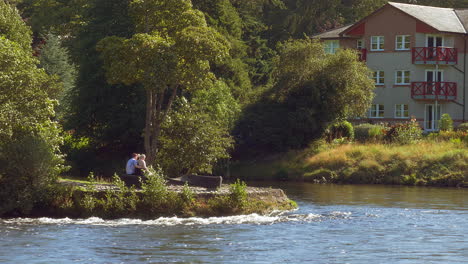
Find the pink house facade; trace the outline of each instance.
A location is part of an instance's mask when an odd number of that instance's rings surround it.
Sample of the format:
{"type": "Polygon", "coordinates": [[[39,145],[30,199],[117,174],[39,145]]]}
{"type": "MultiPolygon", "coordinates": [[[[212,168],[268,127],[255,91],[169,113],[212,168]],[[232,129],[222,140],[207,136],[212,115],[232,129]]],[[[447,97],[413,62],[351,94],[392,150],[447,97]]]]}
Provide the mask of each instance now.
{"type": "Polygon", "coordinates": [[[448,113],[456,123],[466,122],[468,117],[467,104],[468,76],[467,69],[468,19],[468,9],[441,8],[390,2],[363,19],[351,25],[339,28],[314,36],[324,42],[326,53],[334,53],[341,48],[356,49],[360,51],[360,59],[365,62],[372,72],[376,85],[374,101],[368,113],[368,118],[377,122],[400,122],[415,117],[426,131],[437,131],[440,117],[443,113],[448,113]]]}

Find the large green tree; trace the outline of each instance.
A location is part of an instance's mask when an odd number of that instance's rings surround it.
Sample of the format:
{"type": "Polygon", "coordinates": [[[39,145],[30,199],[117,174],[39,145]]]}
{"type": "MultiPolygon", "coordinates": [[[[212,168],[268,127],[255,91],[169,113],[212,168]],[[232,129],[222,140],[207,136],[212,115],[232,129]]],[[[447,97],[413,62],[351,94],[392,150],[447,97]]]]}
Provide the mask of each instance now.
{"type": "Polygon", "coordinates": [[[42,200],[47,187],[54,183],[62,168],[62,158],[59,152],[59,146],[61,142],[60,130],[57,124],[50,120],[54,115],[55,99],[60,90],[56,78],[49,77],[44,70],[39,68],[37,59],[33,57],[33,51],[30,45],[31,37],[29,29],[23,22],[16,9],[0,0],[0,164],[0,206],[0,215],[8,213],[27,212],[36,204],[42,200]]]}
{"type": "Polygon", "coordinates": [[[365,64],[357,60],[357,54],[350,50],[343,50],[334,55],[326,55],[321,44],[307,39],[305,40],[293,40],[285,42],[279,49],[280,53],[276,61],[276,67],[274,71],[275,84],[272,88],[265,91],[260,100],[247,107],[242,118],[237,125],[236,132],[238,144],[238,153],[246,154],[252,150],[256,150],[258,155],[273,152],[284,151],[288,149],[305,147],[313,139],[321,135],[327,124],[338,119],[344,119],[363,115],[370,106],[374,95],[374,82],[369,78],[370,73],[365,64]]]}
{"type": "Polygon", "coordinates": [[[213,76],[210,71],[210,61],[220,61],[228,55],[229,46],[225,38],[212,28],[208,27],[202,13],[192,8],[191,2],[184,0],[167,1],[159,0],[141,0],[132,2],[131,6],[138,33],[129,38],[111,37],[106,38],[99,42],[98,48],[102,53],[107,78],[110,83],[117,83],[132,84],[139,83],[144,86],[146,93],[146,119],[144,133],[144,142],[145,150],[148,155],[148,163],[151,164],[155,159],[158,151],[161,128],[170,110],[178,92],[202,88],[212,82],[213,76]]]}

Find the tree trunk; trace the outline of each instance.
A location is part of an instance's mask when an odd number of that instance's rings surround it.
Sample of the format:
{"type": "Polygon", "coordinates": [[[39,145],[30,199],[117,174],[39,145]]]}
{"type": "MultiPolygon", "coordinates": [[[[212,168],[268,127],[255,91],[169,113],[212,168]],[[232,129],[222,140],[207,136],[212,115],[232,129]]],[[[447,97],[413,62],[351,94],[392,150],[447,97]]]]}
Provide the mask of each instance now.
{"type": "Polygon", "coordinates": [[[157,155],[159,148],[159,139],[161,132],[162,125],[166,119],[172,107],[173,102],[177,93],[178,85],[172,85],[167,90],[171,93],[166,103],[165,100],[166,96],[165,93],[166,89],[162,90],[158,95],[158,92],[154,90],[147,91],[147,97],[146,120],[144,142],[145,146],[145,150],[147,154],[147,161],[148,165],[153,165],[157,159],[157,155]]]}

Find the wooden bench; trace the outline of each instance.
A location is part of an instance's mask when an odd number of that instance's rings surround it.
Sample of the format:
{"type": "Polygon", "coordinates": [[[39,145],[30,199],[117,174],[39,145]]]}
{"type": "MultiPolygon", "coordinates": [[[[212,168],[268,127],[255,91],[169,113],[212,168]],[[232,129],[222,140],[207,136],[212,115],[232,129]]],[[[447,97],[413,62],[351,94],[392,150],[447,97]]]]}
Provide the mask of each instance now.
{"type": "Polygon", "coordinates": [[[129,187],[134,186],[138,188],[141,188],[141,182],[144,182],[148,179],[147,178],[146,176],[133,175],[123,174],[124,175],[120,175],[120,179],[129,187]],[[141,181],[140,180],[141,178],[141,181]]]}
{"type": "Polygon", "coordinates": [[[173,178],[169,179],[169,183],[171,184],[178,185],[183,185],[186,183],[190,186],[195,186],[207,188],[214,189],[221,187],[222,183],[222,177],[220,176],[213,176],[193,175],[188,175],[177,178],[173,178]]]}

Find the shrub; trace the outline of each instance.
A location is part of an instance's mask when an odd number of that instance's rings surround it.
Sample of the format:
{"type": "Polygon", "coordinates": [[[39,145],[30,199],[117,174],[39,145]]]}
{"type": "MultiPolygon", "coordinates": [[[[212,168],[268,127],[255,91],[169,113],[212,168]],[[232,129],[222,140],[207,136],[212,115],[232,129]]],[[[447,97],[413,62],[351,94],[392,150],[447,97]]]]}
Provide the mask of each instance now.
{"type": "Polygon", "coordinates": [[[411,119],[411,121],[403,123],[398,123],[393,125],[386,131],[385,135],[385,139],[389,142],[400,144],[408,144],[413,143],[418,140],[422,138],[422,130],[416,120],[417,119],[411,119]]]}
{"type": "Polygon", "coordinates": [[[142,195],[143,197],[142,202],[142,206],[152,215],[158,213],[161,209],[167,205],[169,197],[169,191],[167,188],[166,181],[160,169],[155,169],[157,170],[150,169],[152,173],[147,175],[148,180],[142,184],[142,195]]]}
{"type": "Polygon", "coordinates": [[[468,132],[468,121],[467,123],[463,123],[457,126],[456,130],[459,131],[463,131],[468,132]]]}
{"type": "Polygon", "coordinates": [[[336,122],[330,125],[326,130],[325,134],[328,141],[329,142],[334,141],[332,140],[338,139],[345,138],[349,140],[353,140],[354,138],[354,129],[351,123],[347,121],[339,121],[341,122],[336,122]]]}
{"type": "Polygon", "coordinates": [[[238,179],[237,179],[235,183],[231,184],[229,188],[230,191],[229,198],[232,209],[233,208],[243,209],[246,206],[248,194],[247,193],[247,187],[246,183],[238,179]]]}
{"type": "Polygon", "coordinates": [[[381,125],[366,124],[368,123],[364,124],[361,124],[354,127],[354,132],[355,138],[356,140],[361,142],[372,141],[377,141],[382,139],[384,134],[384,127],[381,125]]]}
{"type": "Polygon", "coordinates": [[[454,140],[463,141],[468,134],[468,132],[462,131],[441,131],[437,133],[433,133],[429,134],[428,138],[435,141],[449,141],[454,140]]]}
{"type": "Polygon", "coordinates": [[[441,131],[452,131],[453,129],[453,121],[449,114],[446,113],[441,116],[439,127],[441,131]]]}
{"type": "Polygon", "coordinates": [[[48,193],[56,182],[58,174],[64,170],[62,156],[58,154],[58,146],[61,140],[58,132],[58,128],[51,123],[34,131],[26,129],[20,131],[16,131],[13,137],[0,143],[0,180],[0,215],[5,214],[13,214],[18,213],[20,214],[29,213],[37,203],[43,203],[47,197],[48,193]]]}

